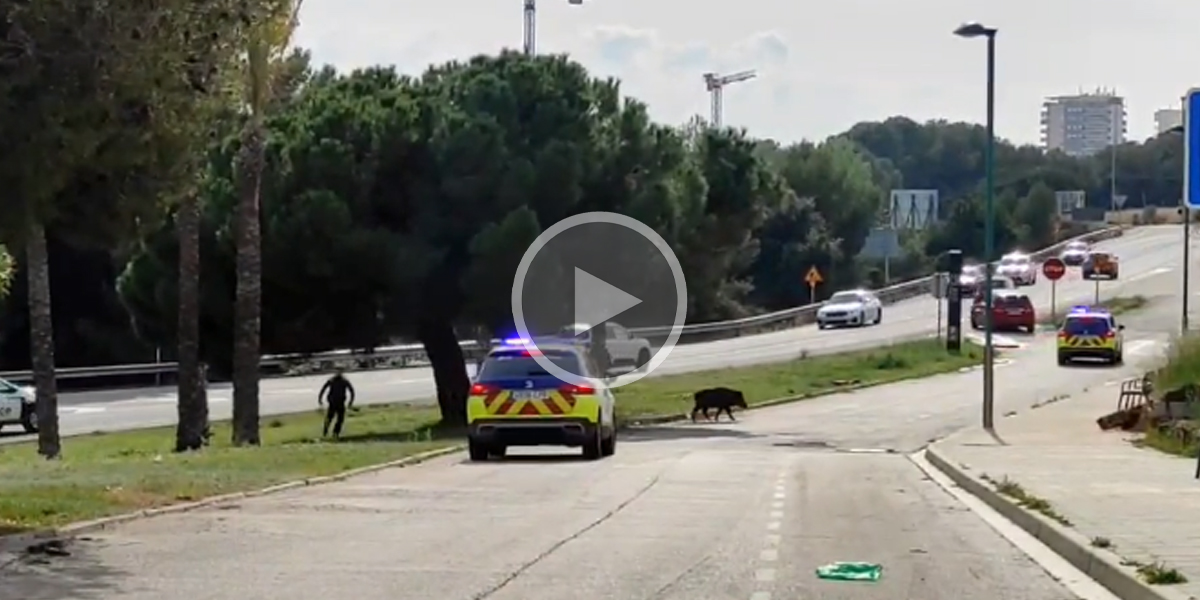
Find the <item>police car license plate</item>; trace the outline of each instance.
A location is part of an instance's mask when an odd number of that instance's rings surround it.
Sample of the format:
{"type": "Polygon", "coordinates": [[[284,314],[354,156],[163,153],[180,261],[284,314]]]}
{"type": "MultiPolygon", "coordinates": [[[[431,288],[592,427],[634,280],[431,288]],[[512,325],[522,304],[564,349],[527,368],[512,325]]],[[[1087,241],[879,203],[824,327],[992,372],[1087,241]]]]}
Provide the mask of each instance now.
{"type": "Polygon", "coordinates": [[[512,391],[512,398],[515,400],[534,400],[546,397],[546,393],[542,391],[512,391]]]}

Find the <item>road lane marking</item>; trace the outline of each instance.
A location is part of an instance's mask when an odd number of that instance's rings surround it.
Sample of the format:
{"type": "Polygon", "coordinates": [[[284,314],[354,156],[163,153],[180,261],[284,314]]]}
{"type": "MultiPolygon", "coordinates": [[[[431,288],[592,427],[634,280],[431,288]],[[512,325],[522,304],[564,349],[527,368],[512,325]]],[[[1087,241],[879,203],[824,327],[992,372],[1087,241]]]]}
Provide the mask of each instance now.
{"type": "Polygon", "coordinates": [[[777,534],[766,534],[765,541],[768,546],[778,546],[781,541],[781,536],[777,534]]]}
{"type": "Polygon", "coordinates": [[[773,521],[767,524],[767,529],[770,531],[777,531],[781,528],[781,523],[777,521],[773,521]]]}
{"type": "Polygon", "coordinates": [[[763,550],[760,554],[760,560],[768,562],[772,562],[778,560],[778,549],[769,548],[763,550]]]}
{"type": "Polygon", "coordinates": [[[772,568],[765,568],[756,570],[755,577],[758,582],[772,582],[775,580],[776,570],[772,568]]]}
{"type": "Polygon", "coordinates": [[[752,600],[771,600],[771,592],[759,591],[753,593],[750,598],[752,600]]]}

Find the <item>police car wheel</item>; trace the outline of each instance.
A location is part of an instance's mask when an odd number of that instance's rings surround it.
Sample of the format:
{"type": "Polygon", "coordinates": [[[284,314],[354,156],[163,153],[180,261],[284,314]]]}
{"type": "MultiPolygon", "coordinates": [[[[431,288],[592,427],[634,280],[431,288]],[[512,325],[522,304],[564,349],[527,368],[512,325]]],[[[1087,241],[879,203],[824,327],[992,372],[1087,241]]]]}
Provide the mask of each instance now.
{"type": "Polygon", "coordinates": [[[582,455],[585,460],[597,460],[603,456],[603,452],[602,445],[603,441],[601,429],[597,425],[590,433],[587,440],[582,444],[582,455]]]}
{"type": "Polygon", "coordinates": [[[615,427],[610,433],[608,437],[601,440],[600,448],[602,456],[610,456],[614,455],[617,441],[617,433],[615,427]]]}
{"type": "Polygon", "coordinates": [[[488,460],[489,456],[488,448],[481,443],[473,439],[468,439],[468,452],[470,460],[474,462],[480,462],[488,460]]]}
{"type": "Polygon", "coordinates": [[[491,457],[498,458],[504,458],[506,455],[507,447],[502,445],[497,445],[490,448],[488,452],[491,457]]]}

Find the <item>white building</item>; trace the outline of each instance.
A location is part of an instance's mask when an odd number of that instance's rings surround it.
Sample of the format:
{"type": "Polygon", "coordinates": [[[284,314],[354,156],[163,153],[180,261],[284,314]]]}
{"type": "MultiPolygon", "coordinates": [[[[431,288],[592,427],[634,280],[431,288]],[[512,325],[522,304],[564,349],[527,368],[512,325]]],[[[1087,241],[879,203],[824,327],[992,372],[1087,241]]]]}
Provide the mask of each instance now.
{"type": "Polygon", "coordinates": [[[1043,105],[1041,117],[1043,147],[1049,150],[1060,150],[1071,156],[1086,156],[1095,154],[1115,144],[1123,143],[1126,139],[1127,128],[1125,107],[1123,98],[1108,90],[1097,90],[1097,92],[1047,98],[1043,105]]]}
{"type": "Polygon", "coordinates": [[[1182,109],[1168,109],[1159,109],[1154,114],[1156,131],[1159,135],[1169,130],[1183,125],[1183,113],[1182,109]]]}

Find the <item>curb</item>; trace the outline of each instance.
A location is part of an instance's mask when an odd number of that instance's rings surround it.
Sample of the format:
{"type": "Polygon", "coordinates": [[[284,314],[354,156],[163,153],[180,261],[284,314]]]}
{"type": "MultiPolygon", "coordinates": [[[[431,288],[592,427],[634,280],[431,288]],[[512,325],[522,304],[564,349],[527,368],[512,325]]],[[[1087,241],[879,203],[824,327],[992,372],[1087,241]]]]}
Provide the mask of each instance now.
{"type": "Polygon", "coordinates": [[[425,452],[392,461],[357,468],[329,475],[291,481],[256,490],[219,495],[195,501],[174,504],[73,523],[53,529],[7,535],[0,535],[0,552],[8,545],[27,545],[58,538],[75,536],[101,530],[116,525],[144,518],[183,513],[242,500],[274,494],[291,490],[341,481],[356,476],[389,469],[413,466],[437,458],[460,452],[466,447],[461,444],[425,452]]]}
{"type": "Polygon", "coordinates": [[[961,488],[980,499],[1008,520],[1024,530],[1089,577],[1123,600],[1191,600],[1191,596],[1166,586],[1152,586],[1139,579],[1133,569],[1120,564],[1122,559],[1112,552],[1092,547],[1089,540],[1079,533],[1019,506],[997,492],[985,483],[956,465],[953,461],[942,456],[934,446],[928,446],[923,455],[932,465],[951,479],[961,488]]]}

